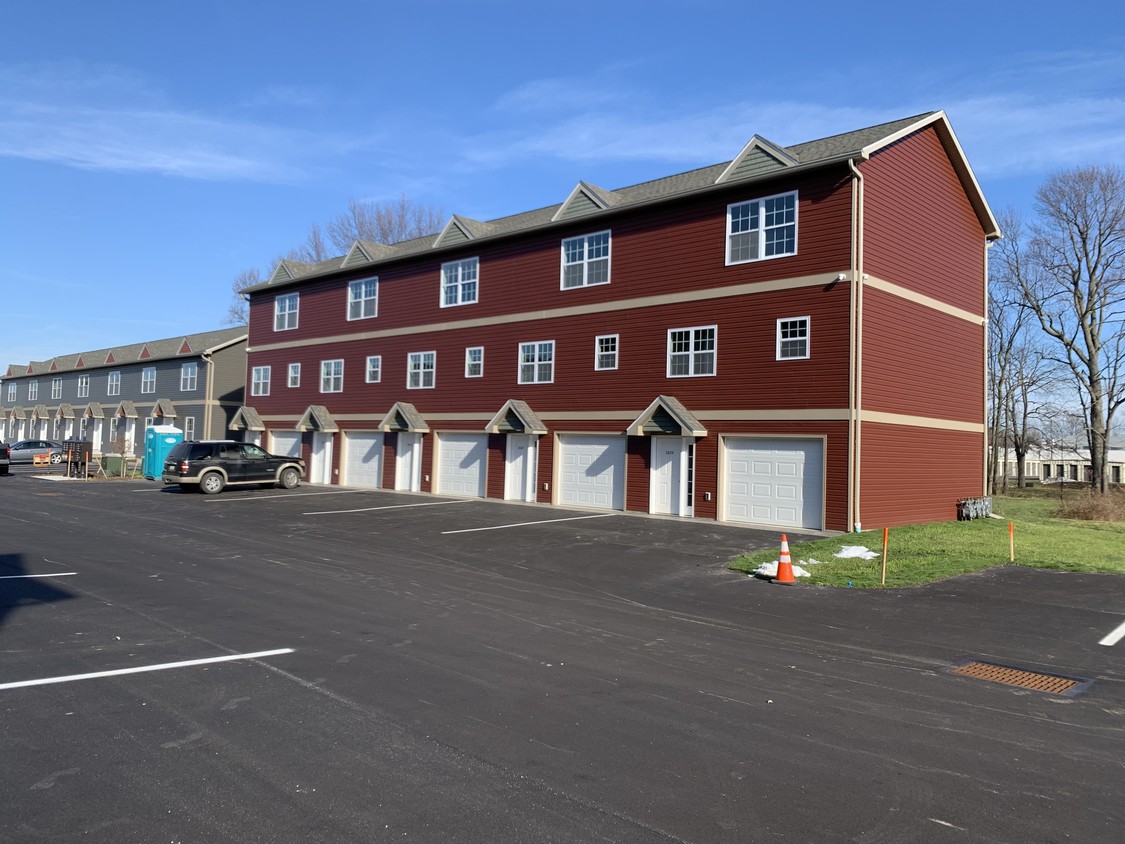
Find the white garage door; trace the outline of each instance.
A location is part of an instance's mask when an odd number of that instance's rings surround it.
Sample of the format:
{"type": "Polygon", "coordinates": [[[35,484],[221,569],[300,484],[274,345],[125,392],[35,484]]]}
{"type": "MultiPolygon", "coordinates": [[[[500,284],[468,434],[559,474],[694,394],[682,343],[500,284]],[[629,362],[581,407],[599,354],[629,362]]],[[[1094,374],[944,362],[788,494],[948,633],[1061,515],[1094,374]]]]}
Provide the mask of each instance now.
{"type": "Polygon", "coordinates": [[[360,432],[347,432],[344,460],[346,486],[377,488],[381,486],[382,470],[383,434],[379,432],[360,432]]]}
{"type": "Polygon", "coordinates": [[[822,529],[823,481],[823,440],[738,438],[726,437],[725,441],[726,455],[726,519],[788,527],[822,529]]]}
{"type": "Polygon", "coordinates": [[[624,510],[626,437],[618,435],[560,435],[559,500],[561,504],[624,510]]]}
{"type": "Polygon", "coordinates": [[[291,431],[293,432],[270,432],[271,441],[270,452],[277,455],[295,457],[299,457],[301,452],[301,432],[291,431]]]}
{"type": "Polygon", "coordinates": [[[485,471],[488,434],[450,434],[438,434],[438,493],[445,494],[479,497],[484,497],[486,480],[485,471]]]}

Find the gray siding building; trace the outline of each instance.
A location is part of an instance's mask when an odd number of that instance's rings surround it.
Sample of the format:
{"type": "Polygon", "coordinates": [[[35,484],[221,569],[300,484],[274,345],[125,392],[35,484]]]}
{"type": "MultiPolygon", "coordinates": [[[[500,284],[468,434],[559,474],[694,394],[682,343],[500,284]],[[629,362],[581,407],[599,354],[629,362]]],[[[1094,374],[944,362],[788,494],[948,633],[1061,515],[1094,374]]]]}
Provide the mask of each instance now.
{"type": "Polygon", "coordinates": [[[225,438],[232,419],[242,404],[245,389],[247,332],[243,326],[129,345],[58,356],[49,360],[9,365],[0,384],[0,440],[13,441],[32,438],[55,439],[84,439],[93,442],[95,453],[142,454],[144,445],[144,430],[151,425],[170,424],[183,430],[186,439],[225,438]]]}

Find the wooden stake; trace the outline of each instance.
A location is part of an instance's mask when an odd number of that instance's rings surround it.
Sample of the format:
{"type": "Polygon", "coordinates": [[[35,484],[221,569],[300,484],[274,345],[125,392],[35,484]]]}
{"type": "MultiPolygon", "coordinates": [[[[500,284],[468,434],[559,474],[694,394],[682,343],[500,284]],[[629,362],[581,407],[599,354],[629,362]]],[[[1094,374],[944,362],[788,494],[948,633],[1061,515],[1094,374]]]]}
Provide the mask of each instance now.
{"type": "Polygon", "coordinates": [[[1009,521],[1009,539],[1010,561],[1014,563],[1015,556],[1014,551],[1014,522],[1009,521]]]}
{"type": "Polygon", "coordinates": [[[888,535],[889,531],[890,530],[885,527],[883,533],[882,573],[881,582],[881,586],[885,587],[887,568],[888,535]]]}

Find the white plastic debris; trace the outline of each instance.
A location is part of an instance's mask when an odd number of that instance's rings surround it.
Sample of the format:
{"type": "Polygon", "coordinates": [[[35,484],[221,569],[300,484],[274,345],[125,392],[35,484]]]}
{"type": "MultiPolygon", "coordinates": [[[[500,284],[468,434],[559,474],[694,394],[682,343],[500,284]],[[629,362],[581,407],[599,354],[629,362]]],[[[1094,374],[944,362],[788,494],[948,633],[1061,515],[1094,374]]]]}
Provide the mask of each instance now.
{"type": "MultiPolygon", "coordinates": [[[[761,564],[753,573],[759,576],[772,578],[777,576],[778,562],[777,560],[761,564]]],[[[792,565],[793,573],[795,577],[809,577],[810,573],[805,569],[798,565],[792,565]]]]}
{"type": "Polygon", "coordinates": [[[878,552],[872,551],[864,546],[845,546],[833,556],[840,558],[859,558],[867,560],[872,559],[878,556],[878,552]]]}

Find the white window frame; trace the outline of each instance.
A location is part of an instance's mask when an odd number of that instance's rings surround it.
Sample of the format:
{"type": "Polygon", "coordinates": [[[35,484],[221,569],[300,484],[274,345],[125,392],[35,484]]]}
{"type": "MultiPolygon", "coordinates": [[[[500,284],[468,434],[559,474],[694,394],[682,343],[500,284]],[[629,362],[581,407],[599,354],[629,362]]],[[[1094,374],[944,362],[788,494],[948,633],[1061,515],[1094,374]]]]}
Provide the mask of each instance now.
{"type": "Polygon", "coordinates": [[[618,369],[618,359],[620,344],[620,334],[611,334],[609,335],[600,335],[595,338],[595,350],[594,369],[598,371],[606,371],[618,369]],[[612,365],[603,365],[603,357],[612,355],[612,365]],[[612,350],[603,349],[603,341],[612,341],[612,350]]]}
{"type": "Polygon", "coordinates": [[[143,367],[142,372],[141,386],[140,390],[142,394],[148,394],[155,393],[156,387],[156,367],[143,367]]]}
{"type": "Polygon", "coordinates": [[[180,391],[184,392],[196,390],[198,385],[198,362],[184,362],[181,366],[180,391]]]}
{"type": "Polygon", "coordinates": [[[436,382],[436,351],[408,353],[407,378],[407,389],[434,389],[436,382]]]}
{"type": "Polygon", "coordinates": [[[734,203],[727,205],[726,223],[725,256],[727,266],[796,255],[798,248],[798,221],[799,199],[797,190],[734,203]],[[757,233],[757,245],[752,256],[737,259],[732,257],[735,236],[757,233]],[[767,224],[768,215],[777,213],[776,209],[767,209],[768,204],[792,197],[792,220],[779,223],[767,224]],[[769,252],[771,245],[766,242],[771,235],[792,226],[792,250],[769,252]]]}
{"type": "Polygon", "coordinates": [[[121,375],[120,371],[114,371],[107,374],[107,396],[120,395],[121,379],[121,375]]]}
{"type": "Polygon", "coordinates": [[[518,344],[518,384],[549,384],[554,382],[555,350],[555,340],[542,340],[538,341],[522,342],[518,344]],[[549,367],[549,377],[544,378],[541,369],[544,365],[549,367]],[[531,377],[525,377],[529,373],[531,377]],[[525,369],[530,366],[530,370],[525,369]]]}
{"type": "Polygon", "coordinates": [[[777,361],[788,360],[801,360],[811,358],[811,317],[806,316],[777,318],[776,337],[776,357],[777,361]],[[803,342],[804,349],[803,354],[785,353],[785,343],[803,342]],[[783,336],[786,332],[799,331],[804,332],[799,336],[783,336]]]}
{"type": "Polygon", "coordinates": [[[332,359],[321,361],[320,393],[339,393],[343,391],[344,359],[332,359]]]}
{"type": "Polygon", "coordinates": [[[668,378],[701,377],[714,377],[717,373],[717,324],[707,326],[681,327],[668,330],[666,373],[668,378]],[[673,334],[689,332],[688,340],[690,347],[687,351],[673,351],[673,334]],[[681,357],[687,354],[688,372],[673,373],[673,355],[681,357]],[[711,362],[711,371],[706,372],[696,365],[700,359],[696,356],[709,352],[711,362]],[[711,331],[710,349],[698,350],[697,345],[701,338],[701,332],[711,331]]]}
{"type": "Polygon", "coordinates": [[[51,400],[59,400],[62,396],[62,377],[53,377],[51,385],[51,400]]]}
{"type": "Polygon", "coordinates": [[[473,346],[465,348],[465,378],[479,378],[484,376],[484,346],[473,346]]]}
{"type": "Polygon", "coordinates": [[[17,383],[8,383],[8,394],[7,401],[11,403],[16,401],[17,397],[17,383]]]}
{"type": "Polygon", "coordinates": [[[381,355],[373,355],[366,358],[365,371],[365,383],[381,383],[381,355]]]}
{"type": "Polygon", "coordinates": [[[347,321],[375,318],[378,314],[378,292],[379,280],[377,276],[348,282],[347,309],[347,321]],[[372,285],[373,291],[370,296],[366,295],[366,285],[372,285]]]}
{"type": "Polygon", "coordinates": [[[252,368],[251,377],[251,396],[270,396],[271,366],[257,366],[252,368]]]}
{"type": "Polygon", "coordinates": [[[28,382],[28,402],[37,401],[38,397],[38,380],[36,379],[28,382]]]}
{"type": "Polygon", "coordinates": [[[560,289],[567,290],[610,283],[612,237],[611,230],[603,230],[594,233],[563,239],[561,243],[561,256],[560,289]],[[605,264],[605,280],[590,281],[591,265],[605,264]],[[567,268],[581,268],[581,279],[576,283],[567,283],[567,268]],[[592,243],[595,238],[599,240],[604,237],[604,252],[591,259],[590,254],[592,250],[601,250],[602,244],[596,241],[592,243]]]}
{"type": "Polygon", "coordinates": [[[287,388],[296,388],[300,386],[301,368],[301,364],[298,362],[288,364],[287,379],[287,388]]]}
{"type": "Polygon", "coordinates": [[[480,271],[479,264],[479,256],[441,264],[440,306],[444,308],[478,303],[479,299],[480,271]],[[465,276],[468,268],[472,268],[472,278],[467,280],[465,276]],[[448,293],[454,294],[451,298],[448,293]]]}
{"type": "Polygon", "coordinates": [[[184,426],[184,440],[193,440],[195,437],[195,416],[189,416],[184,418],[183,422],[184,426]]]}
{"type": "Polygon", "coordinates": [[[78,377],[77,388],[77,398],[89,397],[90,376],[87,374],[83,374],[78,377]]]}
{"type": "Polygon", "coordinates": [[[298,328],[299,318],[299,292],[275,296],[274,331],[294,330],[298,328]]]}

